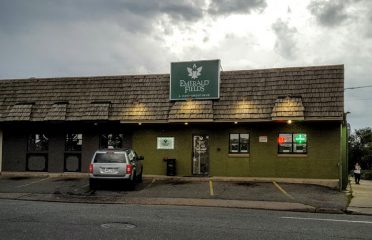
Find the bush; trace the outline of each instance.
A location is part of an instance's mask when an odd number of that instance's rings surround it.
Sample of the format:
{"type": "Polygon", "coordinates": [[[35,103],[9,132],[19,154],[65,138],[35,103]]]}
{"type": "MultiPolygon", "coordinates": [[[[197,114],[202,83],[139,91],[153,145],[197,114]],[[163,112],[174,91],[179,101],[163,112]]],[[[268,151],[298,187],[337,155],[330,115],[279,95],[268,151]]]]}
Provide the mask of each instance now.
{"type": "Polygon", "coordinates": [[[363,179],[368,180],[372,180],[372,170],[362,170],[361,177],[363,179]]]}

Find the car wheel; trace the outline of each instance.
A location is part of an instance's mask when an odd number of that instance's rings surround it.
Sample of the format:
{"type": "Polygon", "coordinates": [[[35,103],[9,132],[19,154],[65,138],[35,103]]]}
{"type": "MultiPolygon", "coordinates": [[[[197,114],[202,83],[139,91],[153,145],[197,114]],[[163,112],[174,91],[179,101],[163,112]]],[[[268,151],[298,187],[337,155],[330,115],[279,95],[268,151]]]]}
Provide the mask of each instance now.
{"type": "Polygon", "coordinates": [[[130,190],[135,190],[136,184],[136,172],[133,172],[133,179],[131,180],[129,180],[128,185],[130,190]]]}
{"type": "Polygon", "coordinates": [[[97,184],[96,180],[92,179],[89,179],[89,186],[91,190],[93,190],[97,189],[97,184]]]}
{"type": "Polygon", "coordinates": [[[143,175],[142,177],[143,173],[143,168],[142,168],[140,176],[139,174],[138,177],[137,181],[138,183],[142,183],[143,181],[143,175]]]}

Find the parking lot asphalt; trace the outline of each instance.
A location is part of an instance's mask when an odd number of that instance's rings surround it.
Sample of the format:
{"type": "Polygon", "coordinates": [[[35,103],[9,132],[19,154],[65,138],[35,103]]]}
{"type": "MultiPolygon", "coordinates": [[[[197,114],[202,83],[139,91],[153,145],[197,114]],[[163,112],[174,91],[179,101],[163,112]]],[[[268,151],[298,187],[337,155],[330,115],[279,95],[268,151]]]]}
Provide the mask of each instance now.
{"type": "Polygon", "coordinates": [[[305,184],[296,184],[269,182],[223,181],[190,181],[186,178],[177,180],[167,179],[145,178],[143,182],[138,184],[135,190],[130,191],[126,185],[121,183],[105,183],[100,185],[98,189],[92,191],[89,187],[88,177],[55,177],[43,176],[39,177],[23,176],[0,176],[0,198],[28,200],[75,202],[106,203],[159,204],[194,205],[251,208],[322,212],[342,213],[347,209],[348,197],[346,193],[328,187],[305,184]]]}

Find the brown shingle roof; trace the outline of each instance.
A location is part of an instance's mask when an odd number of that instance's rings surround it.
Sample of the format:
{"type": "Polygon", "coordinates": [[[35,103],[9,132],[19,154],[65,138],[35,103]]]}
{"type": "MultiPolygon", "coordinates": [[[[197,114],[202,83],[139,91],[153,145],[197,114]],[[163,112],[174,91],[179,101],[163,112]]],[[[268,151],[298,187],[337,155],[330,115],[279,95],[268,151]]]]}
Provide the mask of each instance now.
{"type": "Polygon", "coordinates": [[[177,121],[198,120],[200,121],[205,120],[213,120],[213,104],[212,100],[202,100],[204,101],[198,100],[190,100],[186,101],[182,101],[174,102],[173,106],[171,106],[168,119],[170,120],[168,121],[177,121]]]}
{"type": "Polygon", "coordinates": [[[302,102],[302,98],[300,97],[292,97],[288,96],[284,98],[278,98],[275,102],[274,108],[273,108],[271,116],[273,120],[284,120],[288,119],[295,120],[304,120],[304,108],[302,102]]]}
{"type": "Polygon", "coordinates": [[[83,111],[81,111],[81,115],[77,116],[76,120],[109,120],[109,114],[110,104],[112,103],[106,102],[93,102],[89,104],[85,104],[83,107],[86,109],[83,111]]]}
{"type": "Polygon", "coordinates": [[[92,120],[139,121],[160,122],[189,120],[230,121],[269,121],[276,119],[302,115],[305,120],[315,120],[327,119],[342,120],[344,101],[344,69],[342,64],[332,66],[283,68],[256,70],[232,71],[221,72],[220,100],[192,100],[190,107],[186,101],[177,102],[169,101],[169,75],[145,75],[123,76],[57,78],[6,80],[0,80],[0,121],[39,121],[54,120],[69,121],[92,120]],[[302,105],[291,106],[292,111],[282,111],[281,100],[288,96],[296,96],[297,102],[301,99],[302,105]],[[69,102],[64,106],[56,106],[58,102],[69,102]],[[21,104],[26,102],[33,102],[25,107],[21,104]]]}

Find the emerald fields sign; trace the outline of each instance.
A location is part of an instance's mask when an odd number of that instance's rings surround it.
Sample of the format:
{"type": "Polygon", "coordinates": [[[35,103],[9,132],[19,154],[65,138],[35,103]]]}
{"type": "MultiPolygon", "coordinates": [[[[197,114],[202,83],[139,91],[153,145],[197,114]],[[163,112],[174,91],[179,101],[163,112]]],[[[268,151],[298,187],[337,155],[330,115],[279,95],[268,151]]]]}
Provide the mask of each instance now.
{"type": "Polygon", "coordinates": [[[201,61],[179,62],[171,63],[170,86],[170,100],[185,100],[189,98],[196,99],[218,99],[220,94],[220,60],[204,60],[206,61],[201,61]]]}

